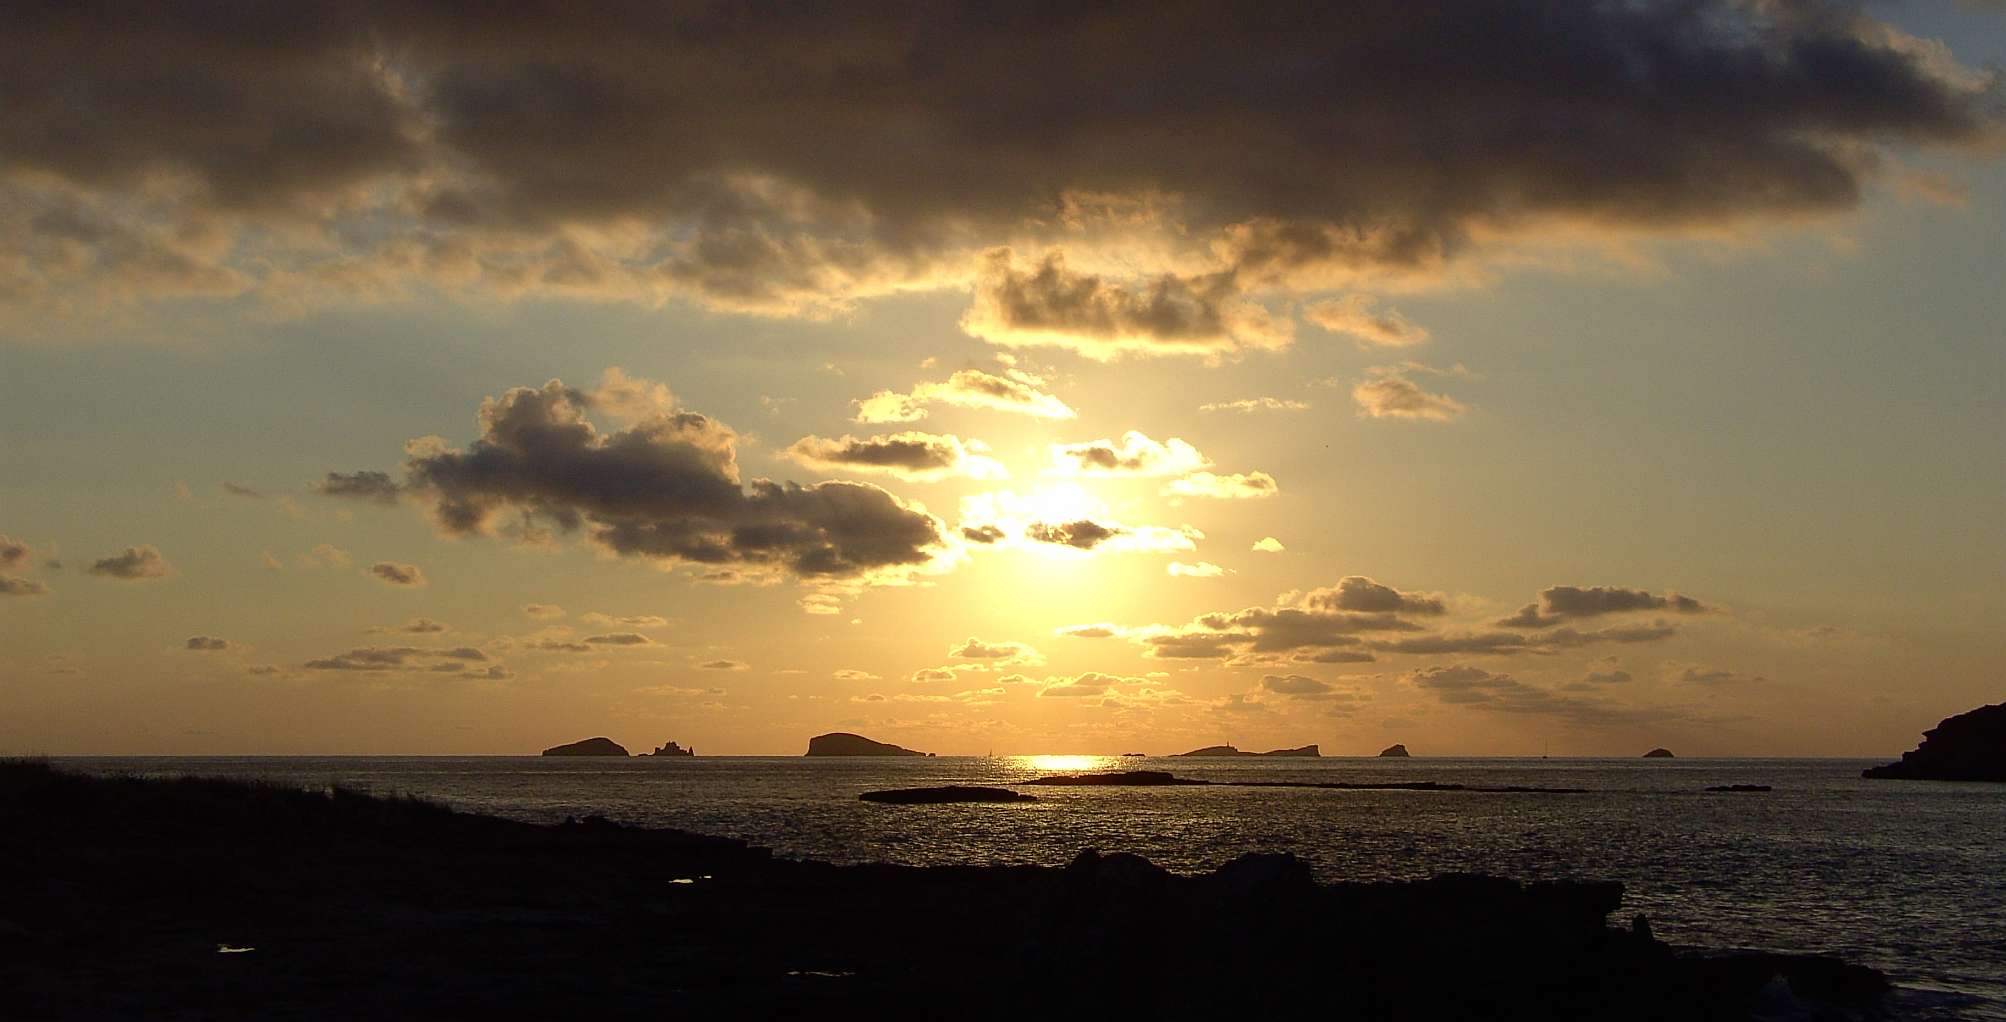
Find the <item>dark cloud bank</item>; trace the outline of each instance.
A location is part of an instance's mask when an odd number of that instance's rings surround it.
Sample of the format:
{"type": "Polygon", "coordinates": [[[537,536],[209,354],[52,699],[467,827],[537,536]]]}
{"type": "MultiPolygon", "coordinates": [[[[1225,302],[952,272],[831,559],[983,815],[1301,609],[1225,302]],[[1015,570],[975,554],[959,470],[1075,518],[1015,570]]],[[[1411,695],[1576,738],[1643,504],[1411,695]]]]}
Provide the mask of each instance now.
{"type": "Polygon", "coordinates": [[[1437,6],[1388,1],[1304,7],[1240,4],[510,5],[486,8],[305,1],[276,7],[190,2],[145,7],[31,2],[9,12],[9,59],[0,66],[0,203],[11,253],[0,301],[31,304],[86,284],[129,296],[396,292],[414,279],[442,287],[651,298],[680,293],[728,308],[794,312],[906,287],[980,283],[976,315],[985,337],[1056,332],[1093,342],[1257,347],[1287,337],[1237,296],[1358,269],[1425,273],[1470,246],[1472,237],[1552,222],[1649,229],[1849,208],[1890,145],[1970,145],[1995,129],[1996,84],[1843,3],[1628,3],[1502,1],[1437,6]],[[1112,281],[1035,248],[1135,235],[1187,239],[1183,262],[1112,281]],[[1013,262],[991,246],[1030,241],[1013,262]]]}

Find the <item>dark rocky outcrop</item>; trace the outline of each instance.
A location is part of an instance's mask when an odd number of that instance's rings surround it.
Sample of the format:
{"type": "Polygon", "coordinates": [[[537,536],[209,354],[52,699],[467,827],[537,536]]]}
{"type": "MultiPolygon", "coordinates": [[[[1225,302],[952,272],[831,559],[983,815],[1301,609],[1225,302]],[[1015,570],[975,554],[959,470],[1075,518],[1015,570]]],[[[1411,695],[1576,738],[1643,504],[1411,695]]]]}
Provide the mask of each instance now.
{"type": "Polygon", "coordinates": [[[852,733],[828,733],[811,738],[806,756],[866,756],[889,757],[924,757],[932,754],[906,749],[896,745],[874,741],[852,733]]]}
{"type": "Polygon", "coordinates": [[[1668,749],[1661,747],[1650,750],[1640,758],[1674,758],[1674,754],[1668,749]]]}
{"type": "Polygon", "coordinates": [[[1314,758],[1320,756],[1319,747],[1314,744],[1296,748],[1271,750],[1266,752],[1242,751],[1229,744],[1204,747],[1181,754],[1177,754],[1177,758],[1220,758],[1243,757],[1293,757],[1314,758]]]}
{"type": "Polygon", "coordinates": [[[1210,782],[1193,779],[1181,778],[1164,771],[1117,771],[1113,772],[1070,775],[1051,775],[1018,782],[1023,785],[1046,786],[1164,786],[1203,785],[1210,782]]]}
{"type": "Polygon", "coordinates": [[[946,786],[872,791],[859,794],[860,801],[904,805],[922,805],[960,803],[1009,803],[1037,801],[1036,797],[1004,788],[977,786],[950,785],[946,786]]]}
{"type": "Polygon", "coordinates": [[[644,755],[652,757],[694,757],[694,747],[684,748],[672,740],[644,755]]]}
{"type": "Polygon", "coordinates": [[[1395,743],[1377,754],[1378,758],[1409,758],[1410,754],[1404,744],[1395,743]]]}
{"type": "Polygon", "coordinates": [[[1866,769],[1861,776],[1874,779],[1912,779],[1958,781],[2006,782],[2006,702],[1982,707],[1944,719],[1934,728],[1925,731],[1923,740],[1917,748],[1903,754],[1899,762],[1866,769]]]}
{"type": "Polygon", "coordinates": [[[33,878],[7,887],[5,933],[30,934],[0,954],[8,1017],[63,1022],[117,1018],[344,1020],[362,1018],[736,1018],[889,1019],[955,1017],[1014,1019],[1479,1019],[1530,1022],[1745,1020],[1787,995],[1797,1018],[1872,1018],[1886,982],[1876,972],[1827,958],[1773,954],[1693,955],[1656,941],[1647,925],[1609,928],[1621,885],[1452,875],[1414,882],[1319,882],[1290,854],[1248,854],[1201,875],[1175,875],[1136,855],[1081,852],[1068,866],[847,866],[779,858],[738,841],[623,826],[597,817],[550,827],[460,813],[429,803],[216,780],[82,776],[39,764],[0,763],[0,819],[33,823],[0,829],[0,876],[33,878]]]}
{"type": "Polygon", "coordinates": [[[542,751],[541,756],[583,756],[606,757],[629,757],[628,750],[606,737],[595,737],[567,744],[551,747],[542,751]]]}

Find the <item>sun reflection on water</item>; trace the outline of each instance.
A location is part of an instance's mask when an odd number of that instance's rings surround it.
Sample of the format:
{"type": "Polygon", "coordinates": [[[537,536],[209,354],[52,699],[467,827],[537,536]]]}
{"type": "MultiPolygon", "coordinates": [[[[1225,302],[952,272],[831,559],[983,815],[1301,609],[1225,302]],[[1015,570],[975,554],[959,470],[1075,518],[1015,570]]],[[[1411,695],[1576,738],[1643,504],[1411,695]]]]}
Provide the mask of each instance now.
{"type": "Polygon", "coordinates": [[[1099,769],[1113,765],[1113,757],[1090,755],[1037,755],[1016,757],[1020,762],[1034,769],[1045,771],[1081,771],[1099,769]]]}

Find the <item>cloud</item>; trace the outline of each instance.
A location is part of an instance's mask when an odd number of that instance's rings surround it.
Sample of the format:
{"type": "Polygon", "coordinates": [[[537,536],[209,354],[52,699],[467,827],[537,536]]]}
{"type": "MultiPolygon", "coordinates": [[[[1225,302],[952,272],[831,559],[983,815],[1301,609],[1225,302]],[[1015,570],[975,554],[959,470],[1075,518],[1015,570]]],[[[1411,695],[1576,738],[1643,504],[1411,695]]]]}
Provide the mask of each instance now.
{"type": "Polygon", "coordinates": [[[1713,668],[1701,665],[1670,662],[1664,666],[1667,679],[1677,683],[1712,688],[1747,685],[1767,681],[1762,675],[1751,675],[1727,669],[1713,668]]]}
{"type": "Polygon", "coordinates": [[[832,679],[846,681],[871,681],[882,680],[878,675],[858,669],[840,669],[832,672],[832,679]]]}
{"type": "Polygon", "coordinates": [[[45,584],[37,580],[12,576],[0,576],[0,596],[32,596],[45,595],[50,591],[45,584]]]}
{"type": "Polygon", "coordinates": [[[1653,722],[1671,717],[1670,712],[1648,708],[1620,706],[1593,699],[1562,695],[1503,674],[1498,674],[1470,666],[1438,666],[1418,669],[1403,675],[1402,680],[1449,706],[1465,706],[1506,713],[1556,717],[1578,725],[1589,727],[1653,722]]]}
{"type": "Polygon", "coordinates": [[[627,647],[650,646],[656,644],[649,637],[636,633],[614,633],[588,636],[582,640],[586,645],[608,647],[627,647]]]}
{"type": "Polygon", "coordinates": [[[806,467],[827,471],[879,472],[907,480],[926,481],[951,476],[985,479],[1007,478],[1008,473],[999,462],[985,455],[989,448],[979,441],[965,441],[955,436],[910,431],[861,439],[847,435],[835,440],[810,435],[797,441],[783,453],[806,467]]]}
{"type": "Polygon", "coordinates": [[[1061,627],[1054,632],[1057,636],[1094,639],[1115,637],[1121,634],[1122,630],[1116,626],[1105,624],[1086,624],[1061,627]]]}
{"type": "Polygon", "coordinates": [[[1327,331],[1349,335],[1362,348],[1396,348],[1417,345],[1429,339],[1429,332],[1410,321],[1396,309],[1374,310],[1375,301],[1370,295],[1354,294],[1344,298],[1319,301],[1306,306],[1303,313],[1305,319],[1327,331]]]}
{"type": "Polygon", "coordinates": [[[1074,522],[1053,524],[1049,523],[1033,523],[1026,528],[1025,537],[1036,542],[1062,545],[1084,550],[1089,550],[1122,533],[1119,527],[1104,526],[1089,520],[1082,519],[1074,522]]]}
{"type": "Polygon", "coordinates": [[[1300,596],[1299,602],[1306,606],[1322,609],[1373,612],[1401,612],[1428,615],[1442,615],[1446,609],[1443,597],[1433,594],[1403,592],[1364,576],[1348,576],[1341,579],[1336,587],[1314,589],[1300,596]]]}
{"type": "Polygon", "coordinates": [[[226,495],[236,496],[248,499],[263,500],[267,498],[268,494],[249,486],[229,481],[221,483],[221,488],[226,495]]]}
{"type": "Polygon", "coordinates": [[[582,530],[598,545],[614,554],[671,565],[681,563],[781,571],[801,578],[874,580],[880,575],[927,566],[946,541],[939,521],[870,484],[833,481],[808,486],[759,480],[741,485],[736,460],[736,435],[727,427],[694,411],[655,415],[624,429],[602,434],[585,416],[590,398],[554,379],[540,388],[516,388],[480,406],[481,435],[467,448],[457,450],[438,438],[422,438],[409,444],[405,489],[430,505],[434,520],[449,536],[493,535],[512,522],[569,533],[582,530]]]}
{"type": "Polygon", "coordinates": [[[1497,624],[1504,627],[1536,629],[1550,627],[1569,619],[1635,612],[1658,611],[1689,615],[1713,613],[1714,609],[1695,599],[1674,592],[1659,596],[1645,590],[1603,586],[1581,587],[1551,586],[1538,594],[1538,602],[1526,605],[1510,617],[1499,620],[1497,624]]]}
{"type": "Polygon", "coordinates": [[[442,633],[450,630],[450,626],[436,620],[425,617],[418,617],[407,620],[404,624],[383,630],[412,634],[433,634],[442,633]]]}
{"type": "Polygon", "coordinates": [[[1397,371],[1384,367],[1374,369],[1375,377],[1357,384],[1353,389],[1352,394],[1360,416],[1368,418],[1389,418],[1422,421],[1447,422],[1458,418],[1468,411],[1468,406],[1446,395],[1427,392],[1397,371]]]}
{"type": "Polygon", "coordinates": [[[381,561],[371,565],[367,573],[390,585],[404,587],[421,587],[427,585],[428,581],[418,566],[404,563],[381,561]]]}
{"type": "Polygon", "coordinates": [[[13,568],[26,562],[32,554],[32,548],[24,542],[0,532],[0,569],[13,568]]]}
{"type": "Polygon", "coordinates": [[[1131,430],[1125,433],[1120,442],[1104,439],[1071,444],[1053,445],[1049,448],[1053,474],[1064,476],[1099,477],[1180,475],[1207,467],[1212,463],[1190,444],[1175,436],[1159,443],[1141,432],[1131,430]]]}
{"type": "Polygon", "coordinates": [[[1278,485],[1273,477],[1264,472],[1257,471],[1243,474],[1220,475],[1209,472],[1197,472],[1183,478],[1170,481],[1161,492],[1166,495],[1231,499],[1256,499],[1270,497],[1279,493],[1278,485]]]}
{"type": "Polygon", "coordinates": [[[714,659],[697,664],[698,669],[721,671],[744,671],[750,669],[749,665],[743,662],[731,659],[714,659]]]}
{"type": "Polygon", "coordinates": [[[972,637],[949,648],[948,655],[960,659],[983,661],[985,668],[997,668],[1008,666],[1044,664],[1044,658],[1037,650],[1023,643],[1009,641],[993,642],[972,637]]]}
{"type": "Polygon", "coordinates": [[[658,381],[632,376],[619,366],[612,366],[604,370],[598,387],[586,393],[586,402],[594,409],[605,413],[620,423],[630,424],[669,414],[674,410],[676,401],[667,385],[658,381]]]}
{"type": "Polygon", "coordinates": [[[1066,348],[1102,361],[1127,353],[1221,355],[1246,350],[1273,350],[1286,347],[1292,338],[1292,325],[1243,294],[1233,273],[1225,271],[1189,276],[1163,272],[1127,282],[1069,270],[1063,253],[1055,249],[1031,266],[1019,267],[1008,249],[992,251],[976,284],[974,303],[960,321],[965,332],[1008,347],[1051,346],[1066,348]]]}
{"type": "Polygon", "coordinates": [[[1777,221],[1854,207],[1889,150],[1978,145],[1996,130],[1992,78],[1849,6],[1739,3],[1502,5],[1475,19],[1391,0],[1300,12],[1206,5],[1144,12],[1065,7],[996,14],[984,5],[706,12],[365,8],[308,0],[291,10],[312,32],[280,32],[245,14],[138,19],[73,4],[12,26],[17,59],[0,72],[10,114],[0,130],[0,295],[52,317],[170,299],[255,300],[285,311],[333,300],[389,301],[435,291],[472,300],[554,296],[656,303],[675,297],[767,315],[834,316],[862,299],[914,290],[975,289],[968,327],[1000,343],[1061,343],[1089,353],[1247,350],[1287,336],[1253,295],[1441,275],[1445,266],[1561,225],[1619,235],[1777,221]],[[1020,266],[996,247],[1067,254],[1020,266]]]}
{"type": "Polygon", "coordinates": [[[1090,671],[1071,677],[1059,676],[1047,677],[1037,693],[1038,698],[1077,698],[1101,696],[1111,693],[1116,685],[1146,685],[1147,679],[1121,676],[1090,671]]]}
{"type": "Polygon", "coordinates": [[[539,603],[531,603],[522,605],[521,610],[526,616],[546,620],[562,618],[566,613],[562,607],[551,604],[539,603]]]}
{"type": "Polygon", "coordinates": [[[1073,419],[1078,414],[1057,397],[1045,391],[1043,378],[1015,368],[1005,368],[1001,374],[970,368],[954,372],[946,381],[918,383],[906,394],[883,390],[857,402],[856,422],[865,423],[911,422],[927,417],[929,405],[938,403],[966,408],[1013,413],[1048,419],[1073,419]]]}
{"type": "Polygon", "coordinates": [[[196,636],[186,639],[183,649],[190,651],[205,652],[224,651],[234,648],[234,644],[225,639],[208,636],[196,636]]]}
{"type": "Polygon", "coordinates": [[[668,626],[670,622],[665,618],[658,615],[613,615],[595,611],[584,614],[580,619],[586,622],[607,625],[621,625],[633,628],[660,628],[668,626]]]}
{"type": "Polygon", "coordinates": [[[123,553],[99,559],[93,562],[87,570],[89,574],[120,580],[139,581],[166,578],[174,572],[172,567],[157,548],[149,544],[127,547],[123,553]]]}
{"type": "Polygon", "coordinates": [[[1267,675],[1262,678],[1261,687],[1265,691],[1283,695],[1298,696],[1309,696],[1322,695],[1332,691],[1332,686],[1325,682],[1300,675],[1267,675]]]}
{"type": "Polygon", "coordinates": [[[1264,411],[1281,411],[1288,412],[1308,410],[1311,406],[1303,401],[1262,396],[1262,397],[1240,399],[1202,404],[1197,409],[1202,412],[1226,412],[1249,413],[1264,411]]]}
{"type": "Polygon", "coordinates": [[[329,544],[323,543],[317,545],[309,552],[299,555],[296,560],[300,567],[310,569],[326,568],[337,569],[344,569],[352,563],[352,557],[349,552],[329,544]]]}
{"type": "Polygon", "coordinates": [[[1251,548],[1252,552],[1273,553],[1282,552],[1286,549],[1282,542],[1273,537],[1264,537],[1253,544],[1251,548]]]}
{"type": "Polygon", "coordinates": [[[1174,577],[1210,578],[1223,576],[1229,572],[1225,569],[1213,563],[1201,561],[1194,563],[1171,561],[1166,567],[1167,573],[1174,577]]]}
{"type": "Polygon", "coordinates": [[[485,652],[475,647],[429,648],[399,646],[395,647],[359,647],[340,654],[306,661],[302,666],[311,670],[373,672],[424,670],[438,671],[443,663],[456,665],[443,670],[459,670],[468,662],[486,662],[489,658],[485,652]]]}
{"type": "Polygon", "coordinates": [[[323,496],[371,502],[387,506],[396,504],[403,490],[386,472],[365,470],[351,473],[330,472],[313,487],[315,492],[323,496]]]}

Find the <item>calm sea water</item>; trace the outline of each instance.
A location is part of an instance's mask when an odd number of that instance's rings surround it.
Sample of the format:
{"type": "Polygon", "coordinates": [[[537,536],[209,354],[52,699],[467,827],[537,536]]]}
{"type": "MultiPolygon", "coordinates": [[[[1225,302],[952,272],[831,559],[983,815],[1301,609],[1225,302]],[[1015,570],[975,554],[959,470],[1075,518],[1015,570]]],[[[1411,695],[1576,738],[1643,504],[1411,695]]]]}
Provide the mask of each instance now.
{"type": "Polygon", "coordinates": [[[136,758],[67,760],[65,764],[95,771],[252,777],[309,787],[334,785],[432,798],[465,809],[536,822],[597,813],[624,822],[740,837],[790,856],[845,862],[1064,864],[1084,847],[1137,853],[1173,870],[1201,871],[1247,851],[1291,851],[1329,880],[1408,879],[1459,870],[1519,877],[1617,879],[1628,885],[1623,913],[1647,913],[1658,936],[1673,943],[1831,953],[1884,969],[1901,985],[1900,1017],[2006,1020],[2006,785],[1862,780],[1854,760],[1126,759],[1059,757],[886,759],[808,758],[587,759],[371,758],[136,758]],[[1038,789],[1032,804],[901,807],[858,802],[866,789],[954,783],[1005,783],[1056,771],[1145,768],[1212,780],[1408,781],[1588,788],[1588,794],[1513,794],[1208,787],[1038,789]],[[1767,794],[1707,793],[1706,786],[1735,783],[1772,785],[1767,794]]]}

